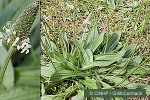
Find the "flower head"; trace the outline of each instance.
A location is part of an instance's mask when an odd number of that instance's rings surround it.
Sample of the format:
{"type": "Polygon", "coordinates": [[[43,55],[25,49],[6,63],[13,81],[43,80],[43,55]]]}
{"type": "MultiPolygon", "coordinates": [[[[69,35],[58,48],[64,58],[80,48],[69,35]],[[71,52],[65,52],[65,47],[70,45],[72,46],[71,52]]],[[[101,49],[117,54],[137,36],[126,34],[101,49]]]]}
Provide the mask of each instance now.
{"type": "Polygon", "coordinates": [[[26,36],[28,35],[32,25],[36,17],[39,7],[39,1],[36,1],[32,3],[28,6],[27,7],[19,16],[16,20],[14,24],[11,24],[11,23],[9,20],[3,28],[4,32],[3,34],[1,31],[0,36],[0,47],[2,44],[2,39],[3,39],[8,43],[17,48],[17,50],[20,50],[21,48],[21,53],[24,53],[24,51],[27,55],[29,52],[30,47],[31,49],[30,41],[29,37],[26,36]]]}

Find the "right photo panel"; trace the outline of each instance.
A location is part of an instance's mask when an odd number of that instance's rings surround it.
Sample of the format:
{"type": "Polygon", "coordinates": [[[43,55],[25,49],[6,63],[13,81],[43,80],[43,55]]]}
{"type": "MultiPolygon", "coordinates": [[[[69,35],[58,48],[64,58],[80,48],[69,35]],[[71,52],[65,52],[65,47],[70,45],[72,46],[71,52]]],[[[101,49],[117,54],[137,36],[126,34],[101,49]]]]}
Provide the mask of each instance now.
{"type": "Polygon", "coordinates": [[[41,69],[40,84],[41,88],[40,92],[41,100],[150,100],[150,0],[41,0],[41,69]]]}

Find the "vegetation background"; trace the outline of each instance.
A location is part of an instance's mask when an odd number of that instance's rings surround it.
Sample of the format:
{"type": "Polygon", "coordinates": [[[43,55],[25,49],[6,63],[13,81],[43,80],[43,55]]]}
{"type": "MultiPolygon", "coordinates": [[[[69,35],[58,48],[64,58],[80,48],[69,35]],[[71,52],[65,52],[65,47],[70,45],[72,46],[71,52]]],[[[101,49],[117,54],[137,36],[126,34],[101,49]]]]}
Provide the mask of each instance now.
{"type": "MultiPolygon", "coordinates": [[[[13,56],[6,71],[4,78],[3,83],[0,87],[0,100],[39,100],[40,98],[40,54],[40,10],[35,21],[31,29],[29,34],[30,34],[31,43],[32,47],[29,54],[21,54],[20,51],[16,51],[13,55],[13,56]]],[[[21,12],[31,3],[35,1],[36,0],[0,0],[0,31],[3,32],[2,28],[5,26],[8,21],[11,21],[11,25],[15,21],[21,12]]],[[[0,47],[0,67],[3,62],[7,54],[7,51],[9,47],[7,44],[4,44],[4,46],[0,47]]]]}
{"type": "MultiPolygon", "coordinates": [[[[143,60],[147,58],[150,58],[150,1],[148,0],[41,0],[41,33],[41,37],[48,37],[47,41],[52,41],[58,45],[62,43],[61,40],[61,33],[63,28],[64,28],[67,34],[68,39],[67,41],[71,44],[75,43],[74,42],[74,36],[78,38],[81,38],[82,33],[89,31],[93,25],[95,21],[97,21],[100,34],[104,32],[106,36],[113,33],[119,30],[122,34],[121,40],[120,42],[124,45],[129,43],[130,44],[138,44],[138,48],[134,55],[139,55],[143,56],[143,60]]],[[[48,63],[50,64],[49,55],[50,54],[43,52],[45,51],[41,51],[42,53],[42,57],[41,57],[43,64],[42,66],[43,68],[41,76],[44,79],[42,80],[41,81],[42,88],[41,92],[42,96],[42,100],[47,100],[47,99],[55,97],[62,98],[60,95],[64,93],[67,99],[65,100],[82,100],[80,95],[76,96],[72,95],[70,95],[69,88],[70,88],[74,87],[69,86],[69,78],[64,81],[62,80],[57,83],[50,81],[51,77],[50,71],[45,71],[48,70],[50,66],[48,63]]],[[[148,90],[150,87],[150,73],[148,73],[141,77],[136,80],[136,83],[142,83],[148,85],[148,90]]],[[[145,67],[146,70],[150,70],[150,59],[146,62],[148,67],[145,67]]],[[[135,79],[136,75],[131,75],[127,80],[131,81],[135,79]]],[[[146,71],[137,71],[137,73],[143,73],[146,71]]],[[[149,100],[149,96],[148,96],[144,99],[149,100]]],[[[143,99],[137,98],[137,100],[145,100],[143,99]]],[[[48,45],[48,42],[45,42],[46,45],[48,45]]],[[[57,46],[60,47],[61,50],[61,46],[57,46]]],[[[63,71],[62,74],[63,76],[63,71]]]]}

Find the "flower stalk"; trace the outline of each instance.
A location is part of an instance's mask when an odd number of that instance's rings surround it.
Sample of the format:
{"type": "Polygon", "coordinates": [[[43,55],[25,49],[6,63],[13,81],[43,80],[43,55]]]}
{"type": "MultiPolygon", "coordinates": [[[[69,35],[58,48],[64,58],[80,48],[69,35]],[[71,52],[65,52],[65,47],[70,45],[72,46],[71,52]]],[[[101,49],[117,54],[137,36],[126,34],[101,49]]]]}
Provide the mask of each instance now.
{"type": "Polygon", "coordinates": [[[12,55],[15,50],[16,49],[12,46],[11,46],[8,52],[6,59],[5,59],[1,69],[0,72],[0,84],[1,84],[6,70],[12,55]]]}

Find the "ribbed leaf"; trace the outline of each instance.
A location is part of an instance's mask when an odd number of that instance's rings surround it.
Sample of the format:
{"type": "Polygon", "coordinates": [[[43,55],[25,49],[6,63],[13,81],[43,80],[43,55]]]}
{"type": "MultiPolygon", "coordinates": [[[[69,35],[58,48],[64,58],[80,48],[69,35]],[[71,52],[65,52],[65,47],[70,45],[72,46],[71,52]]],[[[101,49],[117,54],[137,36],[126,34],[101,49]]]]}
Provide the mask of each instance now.
{"type": "Polygon", "coordinates": [[[113,33],[109,38],[107,44],[106,42],[106,47],[105,52],[110,52],[114,50],[118,44],[119,40],[120,40],[121,34],[120,32],[116,32],[118,33],[113,33]]]}
{"type": "Polygon", "coordinates": [[[74,71],[77,69],[77,66],[76,66],[72,63],[68,61],[65,61],[66,66],[71,70],[75,70],[74,71]]]}
{"type": "Polygon", "coordinates": [[[63,100],[63,96],[51,95],[44,95],[46,96],[42,96],[41,99],[42,100],[63,100]]]}
{"type": "Polygon", "coordinates": [[[102,88],[110,88],[113,87],[108,84],[102,81],[99,81],[102,86],[102,88]]]}
{"type": "Polygon", "coordinates": [[[77,95],[74,96],[70,99],[73,100],[85,100],[84,97],[84,92],[80,90],[79,90],[77,94],[77,95]]]}
{"type": "Polygon", "coordinates": [[[51,77],[51,76],[55,71],[53,67],[45,67],[41,66],[41,76],[50,77],[51,77]]]}
{"type": "Polygon", "coordinates": [[[82,67],[84,65],[89,64],[93,62],[93,54],[91,50],[89,49],[84,50],[82,51],[83,55],[80,55],[84,58],[80,60],[82,60],[81,65],[82,63],[82,67]]]}
{"type": "Polygon", "coordinates": [[[40,89],[38,88],[33,87],[29,87],[21,86],[22,87],[17,87],[10,89],[12,90],[0,91],[0,98],[3,100],[39,100],[40,98],[40,94],[39,96],[40,92],[40,89]]]}
{"type": "Polygon", "coordinates": [[[146,89],[146,94],[150,94],[150,85],[137,83],[132,83],[126,86],[128,87],[126,88],[131,89],[146,89]]]}
{"type": "Polygon", "coordinates": [[[131,44],[131,45],[126,46],[119,52],[122,56],[123,57],[125,58],[130,56],[134,51],[136,49],[136,45],[135,44],[131,44]]]}
{"type": "Polygon", "coordinates": [[[103,41],[104,33],[101,33],[99,36],[99,34],[95,37],[93,41],[87,48],[91,50],[93,51],[91,52],[95,52],[95,50],[100,46],[103,41]]]}
{"type": "Polygon", "coordinates": [[[83,66],[81,69],[81,70],[85,70],[90,69],[96,67],[103,67],[108,66],[115,62],[116,61],[111,60],[113,61],[96,61],[87,65],[83,66]]]}
{"type": "Polygon", "coordinates": [[[98,35],[97,23],[95,22],[92,28],[88,34],[86,42],[88,43],[89,46],[98,35]]]}
{"type": "Polygon", "coordinates": [[[58,71],[53,74],[52,75],[50,80],[53,81],[60,81],[67,78],[75,76],[77,74],[73,71],[67,70],[60,70],[58,71]]]}
{"type": "Polygon", "coordinates": [[[69,61],[73,63],[75,65],[77,65],[78,62],[76,58],[72,55],[68,53],[67,55],[69,59],[69,61]]]}
{"type": "Polygon", "coordinates": [[[116,53],[107,53],[109,54],[105,53],[107,54],[102,54],[94,55],[95,60],[103,60],[101,61],[110,60],[119,60],[121,57],[122,56],[116,53]]]}
{"type": "Polygon", "coordinates": [[[89,88],[87,89],[98,89],[96,82],[96,80],[94,79],[85,79],[87,80],[83,80],[82,83],[83,84],[87,87],[89,88]]]}
{"type": "Polygon", "coordinates": [[[142,58],[144,57],[141,56],[135,56],[129,63],[129,65],[135,66],[140,64],[142,62],[142,58]]]}
{"type": "Polygon", "coordinates": [[[26,67],[19,67],[15,68],[15,75],[16,81],[16,85],[21,85],[36,86],[40,86],[40,82],[39,84],[40,78],[40,69],[37,67],[31,67],[31,65],[28,69],[28,66],[24,66],[26,67]]]}
{"type": "Polygon", "coordinates": [[[69,45],[67,37],[66,33],[67,34],[64,29],[63,29],[61,33],[61,40],[64,46],[64,49],[66,52],[69,51],[69,45]]]}
{"type": "Polygon", "coordinates": [[[52,75],[50,79],[50,81],[61,81],[68,78],[72,77],[76,77],[79,76],[83,77],[88,74],[80,72],[78,72],[67,70],[59,70],[54,73],[52,75]]]}

